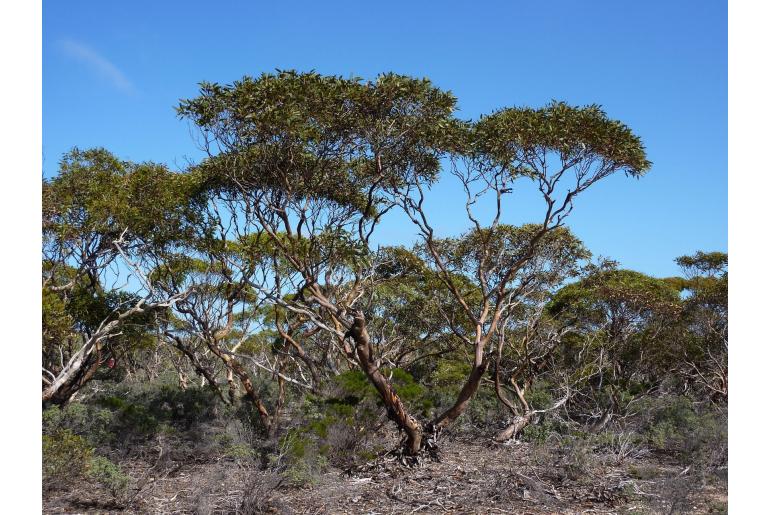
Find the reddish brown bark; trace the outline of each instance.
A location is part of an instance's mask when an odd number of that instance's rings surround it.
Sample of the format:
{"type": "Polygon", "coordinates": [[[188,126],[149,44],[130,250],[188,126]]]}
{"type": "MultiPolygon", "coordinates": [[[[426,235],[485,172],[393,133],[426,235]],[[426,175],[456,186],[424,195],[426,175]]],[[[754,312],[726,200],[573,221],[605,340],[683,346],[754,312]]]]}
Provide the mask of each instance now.
{"type": "Polygon", "coordinates": [[[423,437],[421,425],[407,411],[403,403],[391,385],[374,363],[372,356],[370,338],[366,326],[366,320],[361,312],[357,312],[352,326],[346,335],[352,338],[355,344],[356,355],[360,366],[379,393],[387,409],[388,417],[396,423],[406,434],[405,450],[408,455],[417,455],[421,448],[423,437]]]}
{"type": "Polygon", "coordinates": [[[435,430],[441,430],[453,423],[467,408],[469,404],[479,387],[482,378],[488,367],[488,362],[484,361],[481,364],[474,366],[458,396],[453,406],[448,409],[433,421],[432,426],[435,430]]]}

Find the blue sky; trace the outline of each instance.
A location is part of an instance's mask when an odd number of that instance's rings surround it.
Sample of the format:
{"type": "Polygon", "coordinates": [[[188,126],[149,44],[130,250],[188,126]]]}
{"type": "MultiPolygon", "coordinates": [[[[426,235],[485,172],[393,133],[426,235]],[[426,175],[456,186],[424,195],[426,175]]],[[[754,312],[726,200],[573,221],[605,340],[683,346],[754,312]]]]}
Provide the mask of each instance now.
{"type": "MultiPolygon", "coordinates": [[[[196,96],[198,81],[232,82],[245,75],[290,68],[370,78],[385,70],[427,78],[458,96],[461,116],[468,119],[507,105],[541,106],[553,98],[576,104],[600,103],[611,117],[622,120],[643,138],[654,167],[641,181],[618,176],[599,183],[580,197],[568,224],[595,254],[612,257],[627,267],[662,277],[678,273],[672,258],[699,250],[727,250],[727,2],[710,0],[625,2],[610,1],[494,2],[233,2],[163,1],[157,2],[49,1],[43,3],[43,176],[54,176],[61,155],[72,147],[103,146],[125,159],[159,161],[179,170],[200,157],[187,124],[177,119],[174,110],[180,98],[196,96]]],[[[435,187],[432,207],[439,231],[449,236],[464,229],[462,206],[453,186],[443,182],[435,187]]],[[[512,201],[508,222],[533,221],[540,215],[536,204],[525,195],[512,201]]],[[[410,226],[394,219],[385,224],[380,236],[382,243],[404,242],[412,237],[410,226]]]]}

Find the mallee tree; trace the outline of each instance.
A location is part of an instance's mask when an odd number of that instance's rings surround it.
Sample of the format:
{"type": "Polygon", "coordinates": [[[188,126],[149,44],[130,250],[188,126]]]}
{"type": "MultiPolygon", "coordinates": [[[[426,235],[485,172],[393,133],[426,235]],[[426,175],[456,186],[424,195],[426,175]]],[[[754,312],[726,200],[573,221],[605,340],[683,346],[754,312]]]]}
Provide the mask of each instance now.
{"type": "Polygon", "coordinates": [[[223,210],[232,235],[240,239],[257,238],[273,254],[273,266],[249,267],[246,260],[232,260],[240,278],[267,301],[293,314],[297,323],[328,333],[332,351],[362,370],[380,395],[389,416],[405,434],[404,454],[415,455],[434,445],[439,433],[464,413],[477,391],[494,353],[493,343],[503,323],[529,292],[537,267],[528,266],[552,233],[562,228],[580,193],[618,171],[637,178],[649,168],[642,142],[625,125],[608,117],[598,106],[576,107],[557,101],[539,109],[509,107],[470,122],[456,118],[456,98],[427,81],[387,73],[370,82],[309,73],[282,72],[253,78],[247,77],[231,85],[203,84],[199,97],[182,101],[178,113],[198,126],[208,156],[190,172],[204,178],[210,202],[223,210]],[[455,403],[433,420],[419,421],[409,412],[384,373],[369,330],[377,313],[365,310],[366,300],[384,278],[376,273],[382,255],[373,247],[372,237],[383,218],[391,212],[412,222],[419,240],[418,251],[427,273],[446,290],[461,317],[448,320],[457,343],[471,350],[470,374],[458,389],[455,403]],[[467,232],[452,240],[441,237],[434,232],[427,204],[431,187],[445,175],[456,178],[466,193],[467,232]],[[512,207],[511,196],[519,182],[533,182],[543,201],[543,211],[525,229],[504,225],[504,211],[512,207]],[[493,206],[490,221],[475,212],[480,204],[493,206]]]}

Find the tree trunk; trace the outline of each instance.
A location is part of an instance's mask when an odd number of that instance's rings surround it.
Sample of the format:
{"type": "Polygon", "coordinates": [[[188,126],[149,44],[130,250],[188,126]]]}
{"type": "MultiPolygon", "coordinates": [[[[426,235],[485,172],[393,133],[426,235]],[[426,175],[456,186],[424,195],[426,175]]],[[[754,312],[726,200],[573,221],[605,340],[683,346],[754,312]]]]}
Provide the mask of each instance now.
{"type": "Polygon", "coordinates": [[[421,426],[407,411],[401,400],[393,388],[374,363],[372,356],[370,340],[366,327],[366,320],[359,310],[355,315],[354,323],[346,334],[353,339],[359,364],[380,395],[386,407],[388,417],[395,422],[400,429],[406,433],[405,453],[413,456],[419,454],[423,441],[423,431],[421,426]]]}
{"type": "Polygon", "coordinates": [[[42,392],[42,404],[53,403],[59,405],[65,405],[87,382],[92,379],[99,367],[101,354],[99,349],[98,340],[94,339],[93,342],[89,342],[78,351],[57,376],[56,380],[42,392]]]}
{"type": "MultiPolygon", "coordinates": [[[[254,388],[248,373],[238,361],[231,356],[223,352],[219,347],[216,342],[208,342],[208,346],[213,353],[222,360],[228,370],[228,382],[232,382],[232,374],[238,377],[242,386],[243,386],[247,396],[257,410],[266,431],[269,433],[271,426],[271,418],[269,413],[259,395],[254,388]]],[[[232,394],[232,383],[231,385],[231,396],[232,394]]]]}
{"type": "Polygon", "coordinates": [[[528,425],[529,425],[532,419],[532,413],[530,412],[523,415],[515,417],[512,423],[495,435],[494,440],[498,442],[504,442],[515,437],[528,425]]]}
{"type": "Polygon", "coordinates": [[[488,367],[488,363],[485,359],[481,364],[476,365],[471,371],[453,406],[444,412],[431,423],[433,430],[437,432],[445,428],[455,421],[466,410],[469,403],[477,391],[479,387],[481,380],[488,367]]]}
{"type": "Polygon", "coordinates": [[[203,364],[195,353],[177,336],[167,332],[166,336],[170,337],[174,342],[174,346],[185,356],[186,356],[198,375],[202,377],[201,387],[202,386],[207,383],[209,386],[217,395],[221,399],[223,403],[228,404],[228,401],[222,392],[212,372],[203,364]]]}

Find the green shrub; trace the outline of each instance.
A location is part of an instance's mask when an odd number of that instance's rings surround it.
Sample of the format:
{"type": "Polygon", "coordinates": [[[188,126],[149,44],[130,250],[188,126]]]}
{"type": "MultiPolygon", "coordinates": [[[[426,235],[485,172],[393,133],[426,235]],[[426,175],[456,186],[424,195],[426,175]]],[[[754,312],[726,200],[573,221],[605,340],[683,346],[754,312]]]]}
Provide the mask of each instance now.
{"type": "Polygon", "coordinates": [[[531,409],[536,410],[546,409],[552,406],[554,402],[552,391],[552,385],[546,381],[535,381],[527,393],[526,397],[531,409]]]}
{"type": "Polygon", "coordinates": [[[225,457],[238,461],[245,461],[252,460],[257,457],[257,451],[251,444],[241,441],[237,441],[234,437],[226,433],[221,433],[214,436],[214,440],[218,443],[225,457]]]}
{"type": "Polygon", "coordinates": [[[93,447],[109,443],[116,437],[111,428],[114,422],[114,414],[109,410],[78,403],[72,403],[63,408],[53,406],[43,411],[42,417],[43,433],[49,435],[61,430],[68,430],[73,433],[86,438],[93,447]]]}
{"type": "Polygon", "coordinates": [[[309,486],[317,483],[321,475],[328,467],[328,460],[321,453],[317,441],[300,429],[289,430],[279,443],[279,454],[273,456],[271,461],[274,468],[280,471],[283,476],[292,486],[299,487],[309,486]]]}
{"type": "Polygon", "coordinates": [[[678,457],[683,464],[693,465],[702,471],[711,471],[725,464],[727,457],[727,423],[725,414],[698,407],[687,397],[679,396],[668,398],[653,399],[645,406],[649,414],[643,429],[649,443],[656,450],[669,452],[678,457]]]}
{"type": "Polygon", "coordinates": [[[565,433],[566,429],[564,425],[546,416],[539,420],[536,420],[524,427],[520,434],[520,438],[522,441],[541,445],[545,443],[552,434],[561,434],[565,433]]]}
{"type": "Polygon", "coordinates": [[[51,434],[44,434],[42,438],[43,472],[43,480],[46,487],[51,489],[60,488],[80,477],[87,471],[93,450],[85,439],[67,429],[60,429],[51,434]]]}
{"type": "Polygon", "coordinates": [[[97,456],[90,459],[88,463],[87,477],[97,482],[107,489],[115,497],[122,497],[126,492],[130,482],[130,477],[123,472],[120,467],[105,457],[101,456],[97,456]]]}
{"type": "Polygon", "coordinates": [[[102,399],[101,401],[104,406],[112,409],[116,415],[116,427],[123,433],[130,433],[135,436],[144,437],[150,436],[154,434],[160,425],[159,421],[151,412],[148,406],[115,396],[102,399]]]}

